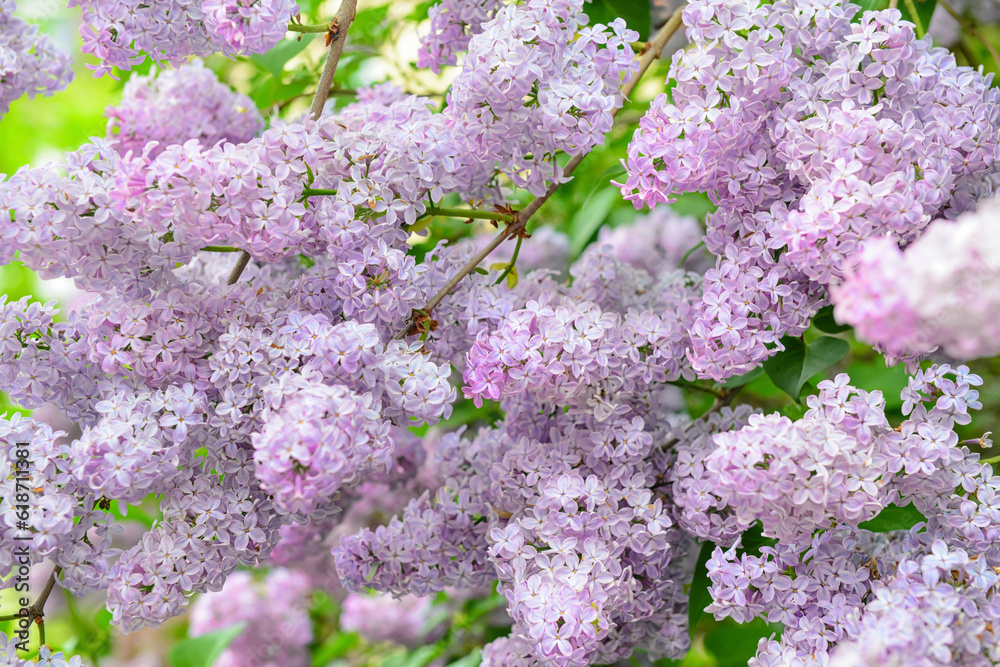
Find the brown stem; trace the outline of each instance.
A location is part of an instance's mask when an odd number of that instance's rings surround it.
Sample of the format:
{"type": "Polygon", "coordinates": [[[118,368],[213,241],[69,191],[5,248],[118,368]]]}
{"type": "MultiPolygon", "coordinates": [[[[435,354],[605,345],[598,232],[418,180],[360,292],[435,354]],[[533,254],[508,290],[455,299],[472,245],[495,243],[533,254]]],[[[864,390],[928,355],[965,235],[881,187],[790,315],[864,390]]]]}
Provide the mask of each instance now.
{"type": "MultiPolygon", "coordinates": [[[[541,196],[535,198],[522,210],[515,215],[514,221],[510,223],[456,273],[448,281],[427,303],[424,308],[414,311],[427,318],[433,310],[467,275],[471,274],[482,261],[506,239],[521,236],[528,221],[569,177],[583,160],[585,156],[581,154],[574,157],[563,167],[563,178],[552,183],[541,196]]],[[[623,96],[627,98],[631,94],[642,77],[662,51],[668,41],[682,24],[682,6],[675,11],[667,22],[647,44],[640,57],[639,70],[622,89],[623,96]]],[[[412,314],[403,328],[392,337],[398,340],[417,332],[413,330],[415,318],[412,314]]],[[[617,114],[620,108],[611,113],[614,118],[617,114]]]]}
{"type": "MultiPolygon", "coordinates": [[[[41,646],[45,644],[44,619],[44,607],[56,583],[58,575],[62,572],[62,567],[56,564],[40,594],[36,600],[28,609],[27,617],[29,626],[33,621],[39,625],[40,641],[41,646]]],[[[0,616],[0,622],[22,618],[22,614],[12,614],[8,615],[0,616]]]]}
{"type": "MultiPolygon", "coordinates": [[[[357,0],[343,0],[334,19],[330,22],[327,37],[329,41],[329,48],[321,77],[316,89],[310,109],[311,114],[314,120],[318,120],[331,90],[334,76],[342,53],[347,31],[356,16],[357,0]]],[[[250,253],[243,250],[227,280],[227,285],[232,285],[237,282],[251,259],[250,253]]]]}
{"type": "Polygon", "coordinates": [[[330,30],[327,34],[329,42],[329,49],[323,72],[311,105],[310,111],[314,119],[318,121],[331,89],[334,76],[342,53],[347,31],[356,16],[357,0],[342,0],[341,5],[330,25],[330,30]]]}
{"type": "Polygon", "coordinates": [[[238,281],[242,273],[248,264],[251,258],[250,254],[243,249],[227,280],[227,285],[233,285],[238,281]]]}

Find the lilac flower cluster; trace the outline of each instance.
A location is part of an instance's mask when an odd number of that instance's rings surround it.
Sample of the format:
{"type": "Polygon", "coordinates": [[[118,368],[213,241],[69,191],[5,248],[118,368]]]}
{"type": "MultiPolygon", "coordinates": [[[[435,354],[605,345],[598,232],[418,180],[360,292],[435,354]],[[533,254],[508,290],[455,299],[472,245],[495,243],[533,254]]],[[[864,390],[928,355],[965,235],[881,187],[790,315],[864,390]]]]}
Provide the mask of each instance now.
{"type": "Polygon", "coordinates": [[[623,194],[637,206],[669,202],[675,192],[706,191],[720,208],[708,218],[707,248],[719,257],[717,267],[706,274],[704,299],[693,332],[692,358],[698,374],[718,379],[745,372],[774,352],[782,335],[800,335],[827,294],[824,289],[843,278],[845,263],[858,253],[861,239],[889,234],[899,242],[909,242],[935,217],[958,215],[991,188],[1000,138],[997,91],[981,73],[957,65],[951,53],[915,39],[912,27],[895,9],[866,13],[854,22],[857,5],[793,0],[763,4],[756,0],[693,0],[682,13],[692,48],[676,53],[669,73],[676,85],[653,102],[630,143],[623,194]]]}
{"type": "Polygon", "coordinates": [[[49,96],[65,88],[73,78],[72,61],[68,55],[54,48],[47,35],[39,34],[38,28],[13,15],[17,4],[12,0],[0,0],[0,119],[7,113],[13,101],[25,94],[32,98],[39,94],[49,96]]]}
{"type": "MultiPolygon", "coordinates": [[[[653,654],[680,657],[687,649],[684,581],[692,565],[683,555],[692,551],[692,539],[675,527],[667,482],[660,473],[669,456],[656,445],[670,432],[666,421],[678,408],[676,389],[667,385],[663,359],[683,359],[681,323],[661,322],[695,298],[693,276],[674,269],[663,248],[649,251],[660,254],[659,274],[653,275],[616,257],[614,245],[591,249],[571,269],[572,287],[554,280],[550,271],[538,270],[523,276],[514,291],[492,285],[493,276],[476,276],[435,314],[465,324],[466,339],[431,332],[426,345],[444,356],[472,343],[465,365],[467,379],[498,372],[480,352],[485,346],[518,339],[540,351],[500,370],[492,391],[467,384],[466,391],[478,398],[500,398],[505,420],[495,428],[482,428],[472,439],[453,433],[440,446],[442,488],[415,499],[390,523],[346,537],[334,551],[338,572],[349,590],[373,589],[396,594],[427,595],[447,587],[474,588],[497,578],[515,624],[510,639],[499,640],[484,652],[485,665],[580,665],[617,660],[641,646],[653,654]]],[[[454,255],[439,250],[431,263],[462,256],[462,246],[456,246],[454,255]]],[[[656,266],[651,255],[640,260],[656,266]]]]}
{"type": "Polygon", "coordinates": [[[113,68],[129,71],[148,57],[158,63],[165,61],[178,65],[191,55],[203,57],[219,52],[230,56],[255,54],[267,52],[284,37],[290,20],[299,13],[295,0],[192,0],[163,2],[147,0],[69,0],[69,6],[80,6],[84,18],[79,31],[83,39],[82,51],[98,59],[100,63],[91,67],[97,76],[112,74],[113,68]]]}
{"type": "Polygon", "coordinates": [[[498,162],[500,170],[518,186],[540,196],[548,184],[559,180],[556,152],[581,155],[600,143],[611,128],[612,112],[622,105],[621,80],[630,78],[638,68],[630,42],[638,39],[638,33],[627,29],[622,18],[610,25],[610,34],[602,24],[588,29],[580,0],[552,3],[545,0],[528,0],[524,4],[503,6],[469,43],[467,56],[449,94],[446,114],[455,121],[458,132],[471,144],[470,151],[489,167],[498,162]]]}
{"type": "Polygon", "coordinates": [[[939,348],[952,357],[963,360],[1000,353],[1000,325],[995,318],[997,285],[1000,280],[1000,203],[993,199],[981,202],[975,211],[963,214],[955,221],[939,220],[930,225],[920,238],[902,250],[891,239],[873,239],[866,242],[854,267],[843,282],[831,291],[837,318],[854,326],[860,338],[874,344],[897,356],[929,353],[939,348]]]}
{"type": "Polygon", "coordinates": [[[996,650],[992,626],[1000,619],[994,597],[999,556],[992,541],[1000,534],[1000,517],[995,500],[1000,482],[958,439],[954,426],[971,422],[970,411],[981,407],[974,387],[983,381],[965,368],[943,365],[916,372],[902,394],[905,421],[894,429],[887,424],[881,396],[851,388],[845,375],[823,383],[804,417],[795,423],[781,417],[752,416],[742,429],[715,435],[716,448],[695,466],[680,466],[685,457],[680,453],[674,483],[686,476],[703,482],[682,486],[685,496],[676,496],[679,505],[689,507],[687,525],[696,533],[730,548],[717,547],[708,563],[713,613],[719,618],[730,616],[742,623],[758,616],[785,626],[780,640],[762,640],[754,665],[866,664],[982,664],[982,655],[996,650]],[[912,503],[927,519],[910,529],[876,534],[857,525],[892,504],[903,506],[912,503]],[[738,533],[759,520],[765,536],[778,537],[777,544],[741,554],[738,533]],[[690,521],[698,502],[721,518],[716,521],[690,521]]]}
{"type": "Polygon", "coordinates": [[[304,574],[279,568],[270,571],[263,581],[255,582],[251,574],[243,571],[234,573],[221,590],[200,596],[191,611],[190,636],[198,636],[241,622],[246,624],[245,630],[222,652],[214,664],[220,667],[308,667],[311,663],[308,646],[313,639],[312,623],[307,610],[308,594],[311,589],[310,582],[304,574]]]}
{"type": "Polygon", "coordinates": [[[596,412],[619,410],[615,397],[632,395],[650,383],[693,377],[684,352],[698,297],[698,275],[672,270],[669,262],[662,262],[663,272],[653,276],[614,257],[612,246],[597,247],[587,252],[570,271],[574,279],[571,287],[553,286],[528,295],[521,308],[511,308],[494,327],[482,328],[468,353],[464,375],[466,396],[478,401],[526,391],[567,406],[596,412]]]}
{"type": "Polygon", "coordinates": [[[968,410],[982,406],[972,386],[982,382],[962,365],[950,379],[951,368],[942,365],[912,378],[905,396],[911,410],[919,401],[920,391],[930,391],[939,398],[931,412],[918,410],[897,428],[892,428],[886,418],[883,394],[854,389],[846,373],[820,383],[818,395],[809,397],[807,414],[796,422],[779,415],[752,415],[741,429],[714,435],[715,449],[693,467],[694,456],[680,454],[675,483],[681,493],[674,498],[691,520],[684,526],[701,537],[716,542],[730,541],[732,528],[741,533],[759,520],[765,536],[776,537],[782,544],[793,545],[808,541],[816,531],[840,525],[854,526],[875,516],[885,507],[917,493],[934,494],[921,480],[934,478],[959,455],[953,425],[970,421],[968,410]],[[710,520],[708,513],[734,515],[735,525],[710,520]]]}
{"type": "Polygon", "coordinates": [[[217,80],[213,72],[198,62],[150,76],[134,76],[126,83],[120,104],[107,109],[106,114],[109,119],[107,137],[114,142],[115,151],[123,155],[129,151],[139,155],[149,141],[156,141],[159,145],[148,154],[153,157],[167,147],[194,139],[207,149],[222,141],[238,144],[249,141],[263,129],[264,121],[253,102],[246,96],[235,92],[217,80]]]}
{"type": "MultiPolygon", "coordinates": [[[[63,441],[33,422],[0,420],[4,442],[36,442],[38,487],[46,489],[31,526],[33,562],[49,557],[65,569],[59,583],[76,594],[106,589],[113,621],[130,632],[180,613],[194,593],[219,589],[238,565],[255,566],[268,559],[286,524],[325,521],[361,497],[350,490],[365,477],[395,490],[419,463],[413,437],[403,427],[447,418],[455,397],[448,365],[434,363],[418,342],[390,341],[403,318],[429,296],[416,283],[420,273],[406,253],[401,218],[415,218],[429,189],[448,186],[451,164],[425,101],[382,89],[366,93],[356,105],[317,124],[279,125],[246,143],[205,146],[194,136],[151,157],[149,143],[140,154],[122,156],[111,143],[98,141],[68,155],[65,173],[51,167],[21,171],[0,188],[7,213],[0,225],[5,262],[18,250],[22,261],[47,276],[69,276],[95,296],[59,320],[53,304],[0,301],[0,390],[27,408],[48,404],[79,424],[81,436],[63,441]],[[117,527],[103,508],[111,501],[137,503],[154,493],[164,517],[134,545],[120,552],[109,545],[117,527]],[[223,215],[245,227],[248,244],[273,263],[249,264],[238,287],[225,284],[234,254],[198,252],[207,239],[231,241],[215,235],[223,215]],[[307,178],[342,194],[303,202],[307,178]],[[228,162],[246,170],[224,182],[213,169],[228,162]],[[324,230],[301,234],[297,215],[324,230]],[[305,248],[314,256],[306,263],[291,255],[305,248]],[[229,209],[256,213],[249,221],[229,209]]],[[[14,510],[4,496],[0,555],[13,543],[14,510]]],[[[4,447],[3,464],[14,459],[4,447]]]]}
{"type": "Polygon", "coordinates": [[[421,38],[421,47],[418,53],[417,66],[421,68],[429,68],[436,73],[440,73],[442,66],[457,64],[457,53],[466,51],[473,36],[482,32],[484,23],[490,20],[503,5],[502,0],[444,0],[428,8],[428,16],[431,22],[429,33],[421,38]]]}

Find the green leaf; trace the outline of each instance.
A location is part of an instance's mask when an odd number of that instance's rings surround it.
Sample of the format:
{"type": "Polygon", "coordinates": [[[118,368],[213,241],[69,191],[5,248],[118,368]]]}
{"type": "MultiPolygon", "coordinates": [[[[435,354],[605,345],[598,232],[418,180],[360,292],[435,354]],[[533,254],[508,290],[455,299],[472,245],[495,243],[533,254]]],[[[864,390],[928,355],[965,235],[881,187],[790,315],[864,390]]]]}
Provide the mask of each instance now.
{"type": "Polygon", "coordinates": [[[833,314],[834,308],[831,304],[820,309],[814,317],[812,323],[817,329],[826,333],[835,334],[844,332],[851,329],[850,325],[841,324],[836,321],[833,314]]]}
{"type": "Polygon", "coordinates": [[[571,222],[568,231],[571,243],[571,256],[577,257],[586,247],[600,226],[605,220],[612,207],[620,199],[620,191],[614,185],[595,192],[590,196],[578,210],[571,222]]]}
{"type": "Polygon", "coordinates": [[[780,624],[768,624],[762,617],[741,625],[730,617],[716,625],[704,638],[705,649],[716,658],[715,667],[743,667],[756,653],[760,639],[781,635],[784,627],[780,624]]]}
{"type": "Polygon", "coordinates": [[[721,386],[728,388],[734,388],[743,386],[761,376],[764,372],[764,368],[762,366],[753,369],[750,371],[742,375],[731,377],[721,386]]]}
{"type": "Polygon", "coordinates": [[[330,637],[314,651],[311,663],[313,667],[325,667],[332,661],[345,655],[360,642],[360,638],[358,634],[353,632],[338,632],[330,637]]]}
{"type": "Polygon", "coordinates": [[[807,346],[800,338],[786,336],[781,342],[785,349],[773,357],[764,362],[763,366],[767,374],[776,385],[797,401],[806,382],[813,376],[839,361],[848,353],[850,346],[847,341],[829,336],[820,337],[807,346]]]}
{"type": "Polygon", "coordinates": [[[649,39],[651,32],[651,8],[648,0],[595,0],[588,6],[584,10],[590,19],[590,25],[601,23],[607,25],[620,17],[624,19],[628,28],[637,31],[643,40],[649,39]]]}
{"type": "Polygon", "coordinates": [[[175,645],[169,654],[169,662],[172,667],[212,667],[219,656],[246,628],[246,622],[241,622],[210,633],[185,639],[175,645]]]}
{"type": "Polygon", "coordinates": [[[473,649],[471,653],[450,663],[448,667],[476,667],[480,665],[482,661],[481,649],[477,648],[473,649]]]}
{"type": "Polygon", "coordinates": [[[288,38],[284,39],[266,53],[251,56],[250,60],[264,71],[269,73],[274,77],[280,79],[286,63],[306,48],[315,36],[314,34],[305,34],[298,38],[288,38]]]}
{"type": "Polygon", "coordinates": [[[416,233],[421,231],[428,227],[433,221],[435,216],[431,215],[426,215],[418,219],[411,225],[405,228],[405,231],[412,233],[416,233]]]}
{"type": "Polygon", "coordinates": [[[708,213],[716,211],[718,206],[714,205],[705,193],[697,192],[690,192],[675,195],[676,201],[669,205],[672,210],[681,216],[691,216],[703,221],[708,213]]]}
{"type": "Polygon", "coordinates": [[[801,419],[807,411],[807,407],[805,405],[796,402],[782,407],[780,410],[781,414],[794,421],[801,419]]]}
{"type": "Polygon", "coordinates": [[[411,652],[391,655],[383,662],[383,667],[423,667],[438,657],[440,649],[436,645],[432,644],[419,647],[411,652]]]}
{"type": "Polygon", "coordinates": [[[689,607],[688,612],[689,636],[692,636],[700,618],[705,614],[705,607],[712,603],[710,588],[711,583],[707,573],[707,562],[711,557],[716,545],[710,541],[704,541],[702,545],[694,571],[693,579],[689,589],[689,607]]]}
{"type": "Polygon", "coordinates": [[[385,4],[357,12],[355,18],[350,27],[350,38],[353,43],[371,46],[377,46],[384,42],[387,30],[386,20],[390,4],[385,4]]]}
{"type": "MultiPolygon", "coordinates": [[[[916,10],[920,25],[925,32],[929,29],[932,17],[937,4],[937,0],[912,0],[914,6],[916,10]]],[[[906,0],[901,0],[898,5],[903,19],[918,24],[918,20],[915,20],[913,16],[910,12],[906,0]]]]}
{"type": "Polygon", "coordinates": [[[877,515],[871,519],[859,524],[859,528],[878,533],[883,533],[896,530],[908,530],[918,523],[925,522],[926,518],[911,503],[903,507],[896,505],[891,505],[885,508],[877,515]]]}
{"type": "Polygon", "coordinates": [[[863,9],[858,14],[855,20],[859,20],[864,11],[876,11],[884,8],[888,5],[887,0],[852,0],[852,3],[861,7],[863,9]]]}
{"type": "Polygon", "coordinates": [[[743,532],[740,539],[740,548],[737,550],[739,554],[746,553],[755,556],[761,556],[761,547],[768,546],[774,547],[777,542],[774,538],[763,537],[761,521],[757,521],[743,532]]]}

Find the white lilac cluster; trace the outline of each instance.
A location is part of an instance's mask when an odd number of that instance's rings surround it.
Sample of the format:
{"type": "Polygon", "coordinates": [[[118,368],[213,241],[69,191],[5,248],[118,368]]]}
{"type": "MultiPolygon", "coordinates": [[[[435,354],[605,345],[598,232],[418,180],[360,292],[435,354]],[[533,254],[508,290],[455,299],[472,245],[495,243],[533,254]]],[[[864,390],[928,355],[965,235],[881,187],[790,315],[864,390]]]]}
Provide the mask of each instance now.
{"type": "Polygon", "coordinates": [[[191,55],[205,57],[217,52],[230,56],[265,53],[284,37],[290,20],[300,12],[295,0],[69,0],[69,7],[81,7],[83,20],[79,29],[83,40],[82,51],[94,57],[100,62],[96,65],[87,65],[99,76],[112,73],[115,68],[128,71],[140,64],[148,57],[159,63],[164,61],[178,65],[191,55]]]}
{"type": "Polygon", "coordinates": [[[898,356],[925,355],[939,348],[953,358],[964,359],[996,355],[1000,350],[1000,322],[996,317],[1000,299],[1000,200],[990,199],[980,203],[977,210],[962,214],[956,221],[938,220],[931,224],[920,238],[902,250],[889,238],[867,240],[856,263],[841,284],[834,287],[832,293],[837,319],[853,325],[861,339],[880,346],[890,354],[898,356]]]}
{"type": "Polygon", "coordinates": [[[958,65],[950,52],[915,39],[912,25],[893,9],[862,14],[856,4],[805,0],[693,0],[684,7],[683,19],[691,47],[675,54],[670,73],[674,88],[655,99],[630,143],[622,193],[638,207],[669,202],[676,192],[706,191],[719,207],[707,220],[706,247],[718,257],[717,267],[706,274],[704,296],[693,331],[691,358],[699,375],[719,379],[745,372],[776,351],[781,336],[801,334],[826,296],[826,288],[840,280],[865,238],[889,235],[898,243],[910,242],[934,217],[955,217],[991,189],[1000,137],[1000,94],[981,73],[958,65]]]}
{"type": "Polygon", "coordinates": [[[108,125],[107,136],[118,153],[124,155],[127,151],[140,154],[148,142],[154,141],[158,144],[148,155],[154,156],[169,146],[195,139],[207,149],[222,141],[237,144],[249,141],[264,128],[263,118],[250,98],[234,91],[219,81],[212,72],[196,61],[155,75],[131,77],[125,85],[120,103],[107,109],[108,125]]]}
{"type": "Polygon", "coordinates": [[[15,16],[16,3],[12,0],[0,0],[0,119],[8,112],[12,102],[23,95],[33,98],[37,95],[51,95],[65,88],[73,78],[72,62],[69,56],[55,48],[47,35],[39,34],[38,28],[15,16]]]}

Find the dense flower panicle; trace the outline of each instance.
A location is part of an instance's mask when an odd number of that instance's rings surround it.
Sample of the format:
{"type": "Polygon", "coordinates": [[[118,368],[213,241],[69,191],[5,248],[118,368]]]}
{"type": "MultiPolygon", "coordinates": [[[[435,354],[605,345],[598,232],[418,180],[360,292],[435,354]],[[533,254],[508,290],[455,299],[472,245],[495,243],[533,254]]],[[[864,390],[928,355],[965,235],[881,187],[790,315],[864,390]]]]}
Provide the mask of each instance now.
{"type": "Polygon", "coordinates": [[[856,264],[843,283],[832,289],[836,318],[855,327],[859,337],[895,355],[927,354],[939,347],[952,358],[965,359],[994,355],[1000,352],[1000,322],[996,318],[1000,280],[1000,202],[992,198],[981,203],[975,211],[963,214],[955,221],[939,220],[930,225],[921,237],[903,250],[889,239],[873,239],[866,242],[856,264]]]}
{"type": "Polygon", "coordinates": [[[865,238],[888,234],[901,243],[913,240],[934,217],[954,217],[991,189],[998,148],[998,93],[981,73],[957,65],[951,53],[915,39],[911,24],[901,20],[898,10],[867,12],[854,23],[857,5],[839,2],[824,7],[802,0],[762,4],[755,0],[696,0],[685,7],[683,17],[693,47],[675,54],[670,75],[677,85],[654,101],[630,143],[623,194],[638,206],[668,202],[675,192],[706,191],[720,208],[708,217],[707,248],[719,257],[716,269],[707,274],[701,314],[695,327],[692,355],[697,373],[718,379],[745,372],[774,352],[782,335],[800,335],[826,295],[825,288],[838,282],[865,238]]]}
{"type": "Polygon", "coordinates": [[[373,643],[387,641],[403,644],[417,644],[424,637],[431,604],[430,598],[409,596],[397,598],[384,594],[373,595],[358,593],[351,593],[343,600],[340,618],[340,628],[347,632],[356,632],[366,640],[373,643]]]}
{"type": "Polygon", "coordinates": [[[482,32],[472,37],[462,69],[451,88],[445,113],[469,144],[469,152],[492,170],[494,164],[518,186],[540,196],[549,184],[561,179],[555,159],[557,151],[575,155],[589,152],[611,128],[613,112],[622,105],[621,81],[632,76],[638,67],[630,43],[639,37],[619,18],[608,28],[600,24],[587,29],[581,0],[553,4],[544,0],[529,0],[522,5],[507,5],[497,11],[494,18],[481,26],[482,32]]]}
{"type": "MultiPolygon", "coordinates": [[[[138,544],[121,554],[107,575],[107,606],[114,622],[130,632],[149,626],[155,626],[180,613],[187,604],[192,593],[219,590],[238,565],[255,566],[266,561],[277,539],[282,517],[273,507],[273,503],[248,474],[226,474],[221,481],[214,481],[208,471],[191,468],[186,476],[166,491],[160,505],[163,519],[145,534],[138,544]]],[[[226,472],[234,471],[237,465],[245,469],[249,464],[245,450],[239,450],[228,463],[226,472]]],[[[70,560],[71,553],[59,557],[59,563],[70,560]]]]}
{"type": "Polygon", "coordinates": [[[159,144],[149,155],[154,156],[167,147],[194,139],[207,148],[221,141],[237,144],[249,141],[263,129],[264,121],[252,100],[218,81],[214,73],[197,62],[147,76],[134,76],[125,84],[121,103],[106,110],[109,119],[107,135],[120,155],[130,150],[139,155],[148,142],[155,141],[159,144]]]}
{"type": "Polygon", "coordinates": [[[72,63],[70,56],[55,48],[47,35],[39,34],[38,28],[13,15],[17,4],[12,0],[0,0],[0,119],[7,113],[12,102],[23,95],[33,98],[39,94],[49,96],[65,88],[73,78],[72,63]]]}
{"type": "Polygon", "coordinates": [[[144,0],[69,0],[69,6],[79,6],[84,14],[80,32],[83,39],[82,51],[102,61],[96,66],[87,65],[99,76],[112,73],[113,67],[129,71],[148,57],[157,62],[165,61],[178,65],[191,55],[203,57],[219,52],[229,56],[258,54],[266,52],[285,36],[289,21],[300,11],[294,0],[169,0],[165,2],[144,0]]]}
{"type": "Polygon", "coordinates": [[[334,497],[343,485],[357,482],[368,468],[383,469],[388,467],[393,444],[388,425],[372,407],[373,400],[370,394],[359,396],[342,385],[331,386],[299,378],[296,384],[281,386],[275,392],[265,388],[268,404],[264,429],[253,434],[254,459],[263,488],[273,495],[277,504],[290,513],[309,515],[320,502],[334,497]]]}
{"type": "Polygon", "coordinates": [[[507,302],[504,309],[480,326],[465,362],[465,395],[479,401],[485,398],[495,400],[512,392],[530,391],[544,400],[595,411],[614,410],[617,397],[635,393],[648,384],[692,376],[685,352],[700,287],[698,275],[678,270],[663,250],[650,249],[645,257],[632,257],[635,261],[658,266],[659,273],[652,275],[615,256],[621,247],[596,245],[587,251],[570,270],[572,286],[553,284],[541,273],[546,288],[529,294],[531,287],[519,288],[524,296],[522,303],[507,302]]]}
{"type": "Polygon", "coordinates": [[[241,571],[232,574],[221,591],[203,594],[192,607],[190,633],[192,637],[212,632],[237,623],[246,623],[246,627],[234,641],[223,651],[214,664],[224,667],[306,667],[311,664],[308,646],[313,640],[312,624],[307,610],[308,594],[313,586],[303,573],[278,568],[270,571],[262,582],[255,582],[251,573],[241,571]]]}
{"type": "Polygon", "coordinates": [[[693,464],[681,451],[674,476],[701,480],[700,484],[680,486],[684,495],[675,497],[679,505],[718,513],[723,524],[685,521],[696,532],[720,544],[707,564],[713,602],[708,608],[719,618],[730,616],[742,623],[757,617],[785,625],[781,640],[762,640],[753,665],[885,664],[980,665],[982,653],[995,654],[996,637],[991,629],[1000,619],[994,597],[1000,553],[993,542],[1000,534],[1000,516],[995,509],[999,480],[959,440],[953,426],[970,423],[970,411],[981,407],[974,387],[983,381],[966,368],[941,365],[917,372],[902,393],[904,422],[894,429],[886,421],[882,396],[853,389],[846,375],[821,383],[819,396],[809,397],[810,410],[796,423],[781,417],[752,416],[743,428],[714,436],[717,448],[693,464]],[[910,530],[878,534],[856,526],[891,504],[912,504],[927,518],[910,530]],[[755,552],[742,550],[736,534],[759,521],[764,536],[778,537],[778,541],[755,552]]]}
{"type": "MultiPolygon", "coordinates": [[[[658,311],[673,317],[692,296],[696,281],[674,267],[679,258],[666,248],[653,248],[637,260],[659,267],[660,275],[652,275],[614,256],[622,247],[610,245],[590,250],[571,268],[572,286],[559,282],[545,269],[523,275],[514,291],[495,286],[493,275],[469,277],[463,293],[448,298],[436,314],[466,325],[466,332],[478,332],[465,364],[467,378],[498,372],[505,376],[490,379],[502,390],[466,386],[478,398],[500,398],[505,420],[495,428],[482,428],[471,440],[452,433],[440,450],[442,487],[417,499],[388,524],[344,538],[333,553],[346,588],[424,595],[452,586],[481,585],[497,577],[515,625],[510,638],[486,650],[488,664],[584,665],[624,658],[638,646],[657,656],[681,656],[688,646],[683,585],[694,563],[679,555],[692,551],[692,540],[674,526],[667,482],[657,472],[667,465],[666,454],[655,445],[671,437],[666,421],[678,408],[676,389],[662,385],[668,375],[663,364],[684,362],[680,323],[660,323],[658,311]],[[486,344],[507,345],[518,341],[539,352],[522,357],[495,357],[505,370],[480,354],[486,344]]],[[[470,343],[434,331],[425,343],[432,350],[470,343]]],[[[431,262],[462,260],[462,245],[434,251],[431,262]]]]}
{"type": "Polygon", "coordinates": [[[429,33],[421,38],[421,47],[418,52],[417,67],[428,68],[438,74],[444,65],[457,65],[457,54],[467,50],[473,36],[482,32],[484,23],[490,20],[503,5],[503,0],[443,0],[428,8],[428,17],[431,23],[429,33]]]}

